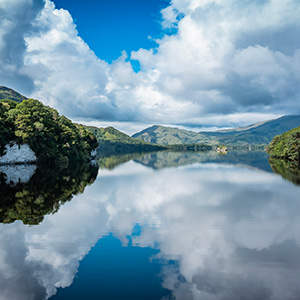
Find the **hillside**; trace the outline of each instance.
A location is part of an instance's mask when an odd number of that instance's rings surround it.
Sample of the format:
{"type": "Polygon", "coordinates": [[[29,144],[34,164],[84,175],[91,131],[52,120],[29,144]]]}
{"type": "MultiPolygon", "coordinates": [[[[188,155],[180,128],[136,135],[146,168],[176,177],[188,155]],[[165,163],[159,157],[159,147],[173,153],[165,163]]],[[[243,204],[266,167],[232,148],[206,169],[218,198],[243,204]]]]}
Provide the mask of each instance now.
{"type": "Polygon", "coordinates": [[[166,148],[161,146],[148,143],[138,139],[133,138],[124,133],[123,133],[112,127],[103,128],[99,128],[91,126],[85,126],[85,128],[95,135],[99,143],[98,154],[103,155],[119,155],[128,153],[143,152],[149,152],[154,151],[163,150],[166,148]]]}
{"type": "Polygon", "coordinates": [[[186,130],[176,128],[160,126],[161,125],[155,125],[140,132],[133,135],[132,137],[148,142],[162,145],[183,144],[196,144],[198,143],[213,144],[214,140],[208,136],[204,134],[186,130]]]}
{"type": "Polygon", "coordinates": [[[289,131],[282,134],[283,135],[275,136],[274,138],[270,144],[266,149],[267,153],[271,155],[272,157],[277,158],[281,158],[291,162],[296,166],[300,166],[300,126],[289,131]]]}
{"type": "Polygon", "coordinates": [[[4,86],[0,86],[0,100],[5,99],[7,99],[15,101],[20,103],[21,102],[24,100],[28,99],[24,96],[15,91],[14,90],[4,86]]]}
{"type": "Polygon", "coordinates": [[[241,146],[246,144],[255,145],[266,145],[270,143],[273,137],[300,125],[300,116],[286,116],[276,119],[257,123],[244,127],[240,127],[235,129],[210,132],[196,132],[174,128],[155,125],[133,135],[132,137],[146,141],[162,145],[181,144],[196,144],[200,143],[212,145],[224,144],[229,145],[239,145],[241,146]]]}
{"type": "Polygon", "coordinates": [[[202,144],[194,145],[196,144],[183,144],[161,145],[150,143],[131,137],[124,133],[123,133],[112,127],[103,128],[99,128],[90,126],[85,126],[85,128],[95,135],[99,143],[98,157],[120,155],[134,153],[142,153],[158,151],[166,150],[175,151],[206,151],[211,150],[211,146],[202,144]]]}
{"type": "Polygon", "coordinates": [[[60,115],[56,110],[47,106],[43,105],[40,101],[32,99],[27,99],[20,103],[10,100],[0,100],[0,155],[4,155],[11,151],[13,144],[22,145],[28,145],[35,154],[39,164],[50,165],[55,165],[61,167],[65,166],[74,161],[84,161],[88,159],[92,150],[97,148],[98,144],[94,135],[88,131],[81,125],[75,124],[65,117],[60,115]]]}

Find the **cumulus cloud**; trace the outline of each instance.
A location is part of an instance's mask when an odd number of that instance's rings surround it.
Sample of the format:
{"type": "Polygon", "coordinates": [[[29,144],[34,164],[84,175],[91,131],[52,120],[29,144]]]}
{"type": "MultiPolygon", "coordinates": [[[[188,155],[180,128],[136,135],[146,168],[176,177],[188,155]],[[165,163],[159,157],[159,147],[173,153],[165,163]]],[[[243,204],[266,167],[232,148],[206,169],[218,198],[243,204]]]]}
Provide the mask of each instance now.
{"type": "Polygon", "coordinates": [[[299,13],[300,8],[296,0],[245,1],[231,0],[227,1],[211,0],[173,0],[168,7],[162,10],[162,32],[167,32],[157,41],[157,49],[142,49],[122,56],[110,65],[96,56],[88,46],[79,36],[71,16],[66,10],[57,10],[51,0],[31,0],[13,1],[3,0],[0,4],[1,23],[0,38],[0,54],[3,63],[0,68],[0,78],[1,82],[37,98],[54,107],[70,117],[87,118],[103,121],[128,121],[149,123],[210,125],[225,126],[236,124],[241,125],[282,115],[300,113],[299,101],[300,65],[299,13]],[[135,74],[129,60],[137,60],[141,67],[140,71],[135,74]]]}
{"type": "Polygon", "coordinates": [[[151,51],[141,50],[132,53],[132,58],[139,60],[145,73],[156,71],[158,75],[154,86],[163,96],[164,92],[178,103],[186,103],[190,109],[183,114],[193,118],[198,118],[198,124],[204,119],[215,120],[215,115],[223,116],[227,114],[237,115],[241,113],[253,113],[262,112],[266,114],[283,112],[288,113],[295,113],[295,109],[299,114],[299,91],[297,87],[299,83],[299,52],[300,46],[299,39],[294,39],[300,24],[298,19],[299,7],[297,1],[265,1],[245,2],[233,1],[172,1],[171,5],[163,14],[168,22],[174,22],[173,13],[184,14],[184,18],[177,22],[178,32],[171,36],[166,36],[158,41],[159,45],[155,54],[151,51]]]}

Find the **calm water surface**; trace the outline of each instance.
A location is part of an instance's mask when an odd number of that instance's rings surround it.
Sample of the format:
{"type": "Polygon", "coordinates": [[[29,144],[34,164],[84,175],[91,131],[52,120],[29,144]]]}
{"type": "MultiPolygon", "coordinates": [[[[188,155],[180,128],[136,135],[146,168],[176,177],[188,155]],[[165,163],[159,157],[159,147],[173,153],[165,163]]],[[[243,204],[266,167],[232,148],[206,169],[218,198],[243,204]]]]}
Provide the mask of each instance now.
{"type": "Polygon", "coordinates": [[[45,299],[178,299],[230,300],[241,299],[262,300],[266,299],[291,300],[300,299],[300,187],[273,173],[265,153],[230,153],[225,158],[214,154],[194,154],[163,153],[136,157],[110,170],[100,169],[96,180],[81,193],[62,205],[56,213],[48,215],[37,225],[25,225],[20,221],[0,225],[0,299],[20,300],[45,299]]]}

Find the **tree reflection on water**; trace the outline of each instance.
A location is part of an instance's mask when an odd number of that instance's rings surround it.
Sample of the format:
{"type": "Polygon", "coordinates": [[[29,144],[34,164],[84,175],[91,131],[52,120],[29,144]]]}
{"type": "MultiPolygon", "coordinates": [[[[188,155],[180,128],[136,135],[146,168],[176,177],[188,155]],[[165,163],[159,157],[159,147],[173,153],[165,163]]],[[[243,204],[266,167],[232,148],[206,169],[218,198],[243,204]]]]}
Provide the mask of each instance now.
{"type": "MultiPolygon", "coordinates": [[[[71,200],[74,195],[83,193],[86,186],[94,182],[98,173],[98,165],[92,165],[87,163],[70,166],[61,170],[44,168],[39,167],[27,182],[22,182],[22,179],[17,182],[9,182],[7,173],[0,172],[0,197],[1,201],[0,212],[0,223],[11,223],[17,220],[21,220],[25,224],[36,225],[43,221],[45,215],[56,213],[61,205],[71,200]]],[[[9,168],[14,168],[14,166],[6,167],[6,172],[9,172],[9,168]]],[[[30,168],[29,164],[27,167],[30,168]]]]}

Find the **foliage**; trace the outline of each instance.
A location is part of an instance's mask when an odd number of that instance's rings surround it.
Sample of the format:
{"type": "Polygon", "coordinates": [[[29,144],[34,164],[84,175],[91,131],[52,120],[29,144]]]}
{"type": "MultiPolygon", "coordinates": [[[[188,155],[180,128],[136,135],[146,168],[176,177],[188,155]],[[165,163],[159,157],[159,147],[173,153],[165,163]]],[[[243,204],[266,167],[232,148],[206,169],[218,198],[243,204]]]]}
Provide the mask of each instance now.
{"type": "Polygon", "coordinates": [[[54,109],[44,105],[37,100],[32,99],[28,99],[19,103],[9,100],[0,100],[0,142],[2,154],[5,146],[9,141],[15,141],[19,144],[28,144],[38,157],[38,162],[43,164],[52,165],[66,165],[71,161],[81,161],[86,159],[90,154],[93,149],[97,148],[98,143],[94,135],[85,129],[82,125],[74,124],[64,116],[60,116],[58,112],[54,109]]]}
{"type": "Polygon", "coordinates": [[[60,170],[53,168],[52,169],[39,167],[28,183],[24,184],[20,183],[14,186],[11,186],[5,183],[5,174],[0,173],[0,197],[1,201],[0,208],[0,222],[5,223],[11,223],[17,220],[22,220],[23,223],[32,225],[39,224],[43,219],[45,215],[57,212],[60,206],[66,202],[71,200],[73,196],[83,192],[86,186],[93,183],[97,176],[98,172],[98,166],[94,166],[87,163],[82,164],[76,164],[60,170]]]}
{"type": "Polygon", "coordinates": [[[279,136],[279,135],[274,137],[274,138],[270,144],[266,149],[267,153],[276,158],[281,158],[285,160],[289,161],[293,164],[298,167],[300,166],[300,127],[298,127],[286,132],[279,136]]]}

